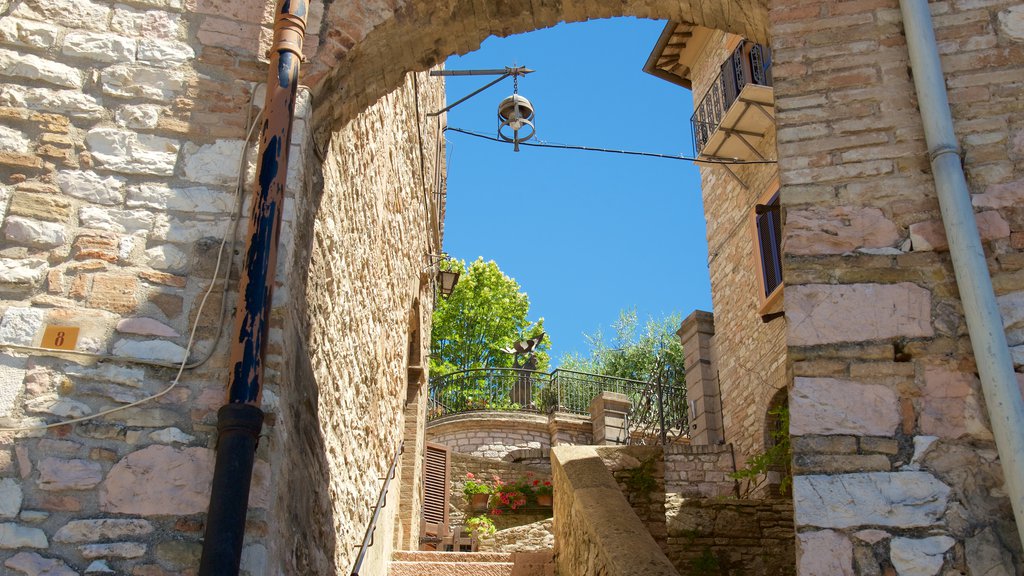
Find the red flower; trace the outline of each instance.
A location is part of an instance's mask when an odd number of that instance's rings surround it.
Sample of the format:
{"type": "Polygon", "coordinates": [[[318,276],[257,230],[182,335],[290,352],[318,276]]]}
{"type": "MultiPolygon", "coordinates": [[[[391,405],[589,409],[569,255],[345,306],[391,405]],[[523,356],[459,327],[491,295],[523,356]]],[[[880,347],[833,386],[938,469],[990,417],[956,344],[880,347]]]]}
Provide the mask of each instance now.
{"type": "Polygon", "coordinates": [[[544,486],[551,486],[551,482],[549,481],[545,481],[544,484],[544,486]]]}
{"type": "Polygon", "coordinates": [[[469,472],[467,472],[466,477],[468,479],[474,479],[475,477],[473,473],[469,472]]]}
{"type": "Polygon", "coordinates": [[[538,480],[534,480],[533,482],[533,486],[535,486],[539,485],[540,481],[538,480]]]}

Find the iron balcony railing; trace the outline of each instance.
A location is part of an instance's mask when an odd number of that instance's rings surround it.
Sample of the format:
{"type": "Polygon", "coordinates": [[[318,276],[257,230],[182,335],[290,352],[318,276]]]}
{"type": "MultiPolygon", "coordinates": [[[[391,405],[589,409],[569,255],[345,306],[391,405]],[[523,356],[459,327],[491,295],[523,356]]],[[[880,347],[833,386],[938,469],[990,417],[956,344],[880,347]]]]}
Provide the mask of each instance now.
{"type": "Polygon", "coordinates": [[[622,393],[630,399],[632,407],[627,428],[642,443],[648,443],[638,438],[677,436],[686,434],[688,417],[685,387],[648,382],[560,369],[550,373],[510,368],[484,368],[454,372],[431,380],[428,401],[428,421],[455,414],[481,410],[522,411],[543,413],[560,412],[588,414],[591,401],[603,391],[622,393]]]}
{"type": "Polygon", "coordinates": [[[772,87],[771,68],[771,51],[767,46],[741,40],[739,45],[721,67],[721,72],[697,106],[691,118],[694,148],[697,154],[701,153],[715,131],[720,125],[726,113],[735,102],[742,90],[749,84],[772,87]]]}

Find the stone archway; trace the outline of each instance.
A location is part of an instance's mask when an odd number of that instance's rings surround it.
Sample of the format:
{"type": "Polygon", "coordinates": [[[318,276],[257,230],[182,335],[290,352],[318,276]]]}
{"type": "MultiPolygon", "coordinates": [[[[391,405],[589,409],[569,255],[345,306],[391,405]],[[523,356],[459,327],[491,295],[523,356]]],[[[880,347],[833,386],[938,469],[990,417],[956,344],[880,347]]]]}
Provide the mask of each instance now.
{"type": "Polygon", "coordinates": [[[425,70],[443,61],[450,55],[467,53],[478,48],[482,41],[493,35],[507,36],[553,26],[558,23],[624,16],[689,22],[738,34],[764,43],[769,39],[768,8],[764,0],[732,0],[728,2],[701,2],[690,0],[635,0],[619,3],[591,0],[574,3],[558,1],[538,2],[523,0],[410,2],[399,6],[369,1],[349,2],[336,1],[325,3],[323,20],[318,29],[307,31],[317,35],[319,45],[304,69],[303,77],[330,106],[319,110],[316,123],[320,128],[347,119],[399,85],[406,73],[425,70]]]}
{"type": "MultiPolygon", "coordinates": [[[[991,461],[992,445],[987,429],[939,430],[930,427],[930,414],[950,409],[960,420],[970,417],[980,395],[949,257],[942,250],[941,221],[914,99],[903,32],[896,0],[784,1],[771,4],[631,2],[619,5],[504,2],[383,6],[329,4],[319,31],[320,44],[306,69],[319,99],[313,127],[321,149],[371,105],[401,100],[419,89],[407,73],[425,70],[452,54],[470,52],[491,34],[508,35],[573,20],[626,15],[683,20],[771,42],[775,56],[779,172],[785,218],[786,338],[794,437],[806,437],[794,448],[799,462],[793,491],[803,573],[851,573],[855,554],[876,564],[856,569],[870,574],[919,556],[937,557],[948,566],[965,570],[965,543],[1007,524],[1006,498],[975,493],[974,483],[998,490],[998,464],[969,477],[959,476],[957,462],[991,461]],[[863,526],[885,526],[893,545],[867,546],[855,533],[863,526]],[[917,470],[905,467],[918,437],[940,436],[930,454],[918,454],[917,470]],[[948,400],[943,383],[950,380],[962,383],[955,399],[948,400]],[[858,506],[836,513],[832,501],[856,501],[858,506]],[[927,526],[940,536],[920,538],[919,526],[927,526]],[[951,520],[943,514],[948,506],[963,515],[951,520]],[[924,506],[908,502],[911,490],[924,506]]],[[[990,150],[991,142],[1020,142],[1024,130],[1012,121],[1014,107],[997,87],[1009,74],[1020,73],[1013,48],[972,59],[961,54],[1019,41],[990,27],[1009,2],[982,8],[950,7],[953,15],[939,22],[939,34],[956,39],[947,51],[954,116],[976,138],[964,140],[967,170],[976,184],[976,206],[986,214],[992,259],[1006,255],[1002,293],[1018,299],[1023,287],[1011,277],[1020,267],[1020,242],[1010,243],[1011,223],[1021,221],[1004,185],[1024,178],[1015,160],[1022,152],[990,150]],[[994,62],[1007,76],[978,79],[978,62],[994,62]],[[979,95],[990,99],[981,113],[975,105],[979,95]],[[981,22],[973,32],[957,18],[981,22]]],[[[1012,537],[1004,539],[1000,552],[1015,553],[1012,537]]]]}

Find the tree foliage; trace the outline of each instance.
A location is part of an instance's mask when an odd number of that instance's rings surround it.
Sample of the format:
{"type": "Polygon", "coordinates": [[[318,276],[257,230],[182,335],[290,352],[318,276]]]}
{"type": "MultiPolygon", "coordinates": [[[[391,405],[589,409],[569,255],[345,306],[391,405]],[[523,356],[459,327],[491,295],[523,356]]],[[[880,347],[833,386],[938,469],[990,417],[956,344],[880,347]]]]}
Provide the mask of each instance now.
{"type": "MultiPolygon", "coordinates": [[[[528,319],[530,303],[527,295],[515,280],[504,274],[494,261],[485,262],[482,257],[467,266],[464,261],[449,261],[446,266],[461,273],[458,283],[450,297],[438,301],[433,314],[430,368],[432,375],[438,376],[461,370],[489,367],[512,367],[513,355],[503,352],[501,348],[509,348],[516,342],[538,336],[543,330],[543,317],[534,322],[528,319]]],[[[550,343],[546,339],[537,348],[538,371],[548,368],[550,343]]]]}
{"type": "Polygon", "coordinates": [[[562,356],[560,368],[650,382],[660,375],[664,383],[681,387],[685,386],[684,356],[682,347],[676,332],[681,321],[679,315],[674,313],[660,319],[649,318],[641,328],[635,309],[621,311],[618,320],[612,324],[614,335],[609,343],[600,329],[592,334],[584,334],[591,352],[586,356],[576,353],[562,356]]]}

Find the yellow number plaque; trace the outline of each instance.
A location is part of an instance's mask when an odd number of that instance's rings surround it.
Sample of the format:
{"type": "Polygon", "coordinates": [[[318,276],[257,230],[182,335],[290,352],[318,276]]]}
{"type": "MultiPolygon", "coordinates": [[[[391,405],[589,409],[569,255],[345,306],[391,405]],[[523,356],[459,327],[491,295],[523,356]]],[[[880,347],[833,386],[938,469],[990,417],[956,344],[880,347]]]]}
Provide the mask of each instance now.
{"type": "Polygon", "coordinates": [[[74,350],[77,343],[80,327],[58,326],[48,325],[45,329],[42,341],[41,346],[45,348],[63,350],[74,350]]]}

